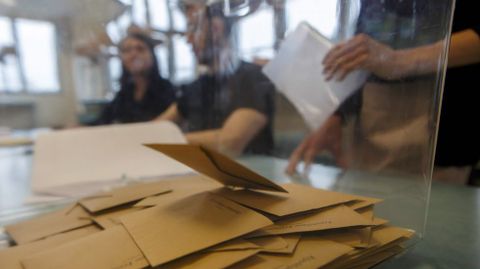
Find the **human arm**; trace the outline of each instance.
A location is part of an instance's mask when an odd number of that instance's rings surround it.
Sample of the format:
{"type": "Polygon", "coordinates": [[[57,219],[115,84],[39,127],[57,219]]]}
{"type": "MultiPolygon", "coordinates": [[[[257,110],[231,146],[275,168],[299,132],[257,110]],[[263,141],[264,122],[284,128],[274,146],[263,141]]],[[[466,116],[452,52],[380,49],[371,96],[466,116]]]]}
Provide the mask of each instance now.
{"type": "Polygon", "coordinates": [[[169,121],[177,123],[181,122],[182,118],[178,110],[177,104],[175,103],[174,103],[168,107],[164,112],[154,119],[154,121],[169,121]]]}
{"type": "MultiPolygon", "coordinates": [[[[365,69],[382,78],[388,80],[393,80],[411,76],[431,74],[438,69],[441,52],[444,46],[444,40],[431,44],[409,49],[395,50],[379,42],[364,34],[359,34],[350,40],[339,44],[332,49],[326,56],[323,61],[325,74],[327,79],[331,79],[335,77],[339,80],[343,80],[349,73],[357,69],[365,69]]],[[[449,67],[454,67],[476,63],[480,62],[480,38],[476,32],[470,29],[452,34],[449,55],[449,67]]]]}
{"type": "Polygon", "coordinates": [[[267,125],[268,119],[265,115],[251,108],[239,108],[232,113],[225,121],[221,128],[196,132],[188,133],[186,137],[189,143],[201,145],[213,149],[217,150],[230,156],[237,156],[241,154],[252,139],[267,125]]]}
{"type": "Polygon", "coordinates": [[[449,60],[448,67],[456,67],[463,66],[476,63],[480,63],[480,37],[478,33],[472,29],[468,29],[463,31],[456,33],[452,35],[450,48],[449,55],[449,60]]]}
{"type": "Polygon", "coordinates": [[[334,114],[318,129],[312,133],[306,136],[300,144],[290,156],[289,163],[286,169],[286,173],[292,175],[296,173],[297,165],[302,161],[304,162],[306,172],[313,161],[316,154],[325,151],[329,151],[334,157],[337,164],[341,167],[346,167],[346,161],[342,153],[342,120],[340,116],[336,114],[334,114]]]}

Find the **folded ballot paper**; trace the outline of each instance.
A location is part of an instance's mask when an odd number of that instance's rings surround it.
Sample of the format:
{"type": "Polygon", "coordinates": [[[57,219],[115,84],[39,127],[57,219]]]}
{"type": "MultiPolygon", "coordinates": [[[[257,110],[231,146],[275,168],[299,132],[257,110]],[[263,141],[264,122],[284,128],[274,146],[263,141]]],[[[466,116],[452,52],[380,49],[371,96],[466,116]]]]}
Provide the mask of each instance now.
{"type": "Polygon", "coordinates": [[[273,82],[279,91],[283,93],[292,103],[303,117],[308,126],[312,129],[316,129],[321,126],[330,115],[338,108],[341,103],[364,84],[368,75],[367,71],[355,71],[351,73],[342,81],[337,81],[333,79],[327,82],[323,73],[323,66],[322,61],[334,44],[314,29],[308,23],[302,22],[295,31],[288,35],[281,45],[277,55],[264,67],[263,71],[273,82]]]}
{"type": "Polygon", "coordinates": [[[164,155],[146,150],[142,145],[146,143],[187,143],[181,131],[176,125],[170,122],[159,122],[157,123],[138,123],[73,129],[51,132],[39,135],[35,144],[32,177],[32,189],[38,193],[49,194],[72,197],[79,197],[117,184],[143,179],[181,174],[192,172],[188,167],[172,160],[164,155]]]}
{"type": "Polygon", "coordinates": [[[180,176],[147,183],[142,183],[98,193],[80,200],[56,212],[5,227],[15,246],[0,251],[0,268],[48,269],[55,268],[83,269],[196,268],[222,269],[227,268],[369,268],[403,251],[402,243],[412,237],[413,231],[388,225],[388,221],[375,217],[374,208],[380,199],[317,189],[305,185],[291,184],[278,185],[219,153],[199,146],[185,145],[148,144],[149,148],[173,158],[198,171],[199,175],[180,176]]]}

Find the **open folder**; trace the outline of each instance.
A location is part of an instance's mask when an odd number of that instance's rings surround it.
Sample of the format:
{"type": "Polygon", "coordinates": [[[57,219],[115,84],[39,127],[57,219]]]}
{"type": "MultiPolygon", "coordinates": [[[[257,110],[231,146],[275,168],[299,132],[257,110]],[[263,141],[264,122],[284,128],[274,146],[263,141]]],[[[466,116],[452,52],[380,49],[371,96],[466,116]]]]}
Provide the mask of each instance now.
{"type": "Polygon", "coordinates": [[[72,196],[76,197],[95,192],[112,183],[124,179],[140,179],[183,174],[191,172],[189,168],[163,155],[145,149],[141,144],[150,143],[166,143],[185,144],[186,140],[181,131],[176,125],[170,122],[160,122],[156,123],[141,123],[82,128],[52,132],[40,135],[35,143],[32,179],[32,187],[34,191],[44,193],[66,196],[72,196]]]}
{"type": "Polygon", "coordinates": [[[275,58],[264,67],[263,71],[273,82],[280,92],[282,92],[292,103],[303,117],[305,121],[311,129],[316,129],[322,125],[325,121],[339,106],[343,101],[362,86],[365,82],[368,75],[367,71],[355,71],[351,73],[342,81],[337,81],[334,79],[327,81],[323,71],[323,66],[322,61],[330,50],[334,45],[331,41],[322,35],[305,22],[299,25],[295,31],[286,37],[281,46],[275,58]]]}

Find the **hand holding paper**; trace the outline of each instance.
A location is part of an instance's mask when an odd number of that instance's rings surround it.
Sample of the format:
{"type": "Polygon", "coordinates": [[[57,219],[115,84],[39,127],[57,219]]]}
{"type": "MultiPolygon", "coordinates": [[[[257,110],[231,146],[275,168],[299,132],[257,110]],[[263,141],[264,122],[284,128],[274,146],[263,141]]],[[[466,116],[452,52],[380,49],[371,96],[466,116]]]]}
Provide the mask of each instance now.
{"type": "Polygon", "coordinates": [[[323,60],[334,44],[317,32],[306,23],[301,23],[295,31],[288,36],[282,44],[278,53],[275,58],[266,65],[263,71],[274,83],[278,89],[290,100],[300,113],[310,128],[314,130],[321,126],[325,121],[338,107],[342,102],[354,92],[361,87],[366,80],[368,73],[364,71],[352,71],[343,81],[327,81],[326,77],[323,73],[323,60]]]}
{"type": "Polygon", "coordinates": [[[323,62],[324,66],[324,73],[329,80],[337,76],[337,80],[342,80],[353,71],[359,69],[368,70],[378,76],[385,79],[398,79],[402,77],[401,66],[394,60],[400,57],[398,57],[393,49],[388,46],[378,42],[364,34],[359,34],[351,39],[341,43],[332,48],[326,56],[323,62]]]}

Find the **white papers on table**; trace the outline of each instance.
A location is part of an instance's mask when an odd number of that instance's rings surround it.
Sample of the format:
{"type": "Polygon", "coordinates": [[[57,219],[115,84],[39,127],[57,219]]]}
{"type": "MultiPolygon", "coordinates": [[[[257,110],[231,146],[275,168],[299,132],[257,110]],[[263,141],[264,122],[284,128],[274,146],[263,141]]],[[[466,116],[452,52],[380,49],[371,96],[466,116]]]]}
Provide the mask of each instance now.
{"type": "Polygon", "coordinates": [[[368,73],[364,71],[355,71],[351,73],[342,81],[337,81],[333,79],[327,82],[323,73],[323,66],[322,62],[327,53],[334,45],[326,38],[316,31],[306,23],[304,22],[299,25],[295,31],[286,37],[281,46],[275,58],[266,65],[263,70],[266,75],[272,80],[280,92],[282,92],[292,103],[303,117],[305,121],[311,129],[316,129],[322,125],[325,121],[339,106],[342,102],[363,85],[366,80],[368,73]]]}
{"type": "Polygon", "coordinates": [[[23,205],[27,205],[44,204],[50,204],[48,203],[56,204],[54,203],[65,201],[66,198],[61,196],[48,195],[38,194],[30,194],[32,195],[26,197],[23,201],[23,205]]]}
{"type": "Polygon", "coordinates": [[[175,124],[168,122],[160,122],[156,123],[143,123],[105,126],[58,131],[40,135],[35,143],[32,179],[32,189],[37,192],[69,196],[82,196],[105,187],[107,183],[117,184],[125,181],[189,173],[190,169],[184,165],[146,147],[142,144],[160,143],[185,144],[186,140],[182,133],[175,124]]]}

